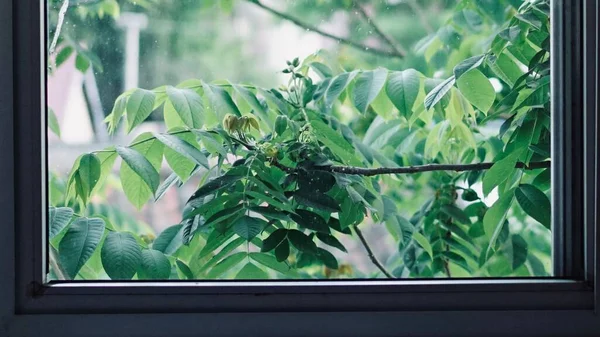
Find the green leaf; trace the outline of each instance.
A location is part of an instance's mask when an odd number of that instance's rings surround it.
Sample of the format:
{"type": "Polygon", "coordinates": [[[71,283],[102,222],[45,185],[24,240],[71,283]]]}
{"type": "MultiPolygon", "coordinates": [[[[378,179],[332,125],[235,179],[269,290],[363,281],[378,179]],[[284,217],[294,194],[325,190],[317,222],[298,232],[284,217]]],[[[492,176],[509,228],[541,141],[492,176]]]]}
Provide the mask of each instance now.
{"type": "Polygon", "coordinates": [[[494,88],[489,80],[481,71],[474,69],[463,74],[457,81],[457,85],[460,91],[466,99],[478,109],[484,113],[487,113],[495,101],[496,95],[494,88]]]}
{"type": "Polygon", "coordinates": [[[513,87],[517,80],[523,75],[523,71],[519,67],[512,59],[503,53],[498,56],[495,62],[488,62],[490,68],[496,75],[510,86],[513,87]]]}
{"type": "MultiPolygon", "coordinates": [[[[188,157],[181,154],[177,151],[167,146],[164,151],[165,158],[170,167],[183,182],[187,181],[194,171],[198,170],[201,165],[197,164],[195,160],[188,159],[188,157]]],[[[198,150],[199,146],[195,134],[188,132],[181,133],[178,133],[176,137],[187,143],[198,150]]],[[[184,131],[180,128],[171,129],[171,132],[175,132],[184,131]]],[[[200,156],[204,156],[201,152],[200,156]]]]}
{"type": "Polygon", "coordinates": [[[155,133],[154,136],[165,145],[190,160],[197,164],[209,169],[209,165],[207,157],[195,147],[189,143],[182,139],[176,136],[168,134],[161,134],[155,133]]]}
{"type": "MultiPolygon", "coordinates": [[[[212,253],[219,247],[226,242],[233,236],[232,232],[226,235],[221,234],[215,229],[209,236],[206,240],[206,244],[201,251],[198,256],[199,259],[201,259],[212,253]]],[[[209,268],[215,263],[247,241],[242,238],[238,238],[231,241],[220,250],[207,264],[208,267],[202,267],[200,270],[202,271],[209,268]]]]}
{"type": "Polygon", "coordinates": [[[57,208],[53,207],[49,207],[49,239],[53,238],[63,230],[69,223],[73,215],[73,209],[66,207],[61,207],[57,208]]]}
{"type": "Polygon", "coordinates": [[[525,23],[526,23],[539,30],[541,29],[542,23],[539,17],[538,17],[532,12],[527,12],[523,14],[519,14],[515,15],[516,18],[525,23]]]}
{"type": "Polygon", "coordinates": [[[425,99],[425,109],[428,110],[432,108],[436,104],[444,97],[453,86],[456,81],[453,75],[451,77],[445,80],[438,85],[430,91],[427,95],[425,99]]]}
{"type": "Polygon", "coordinates": [[[511,235],[511,251],[512,269],[515,270],[521,266],[527,261],[528,249],[528,245],[526,241],[519,235],[511,235]]]}
{"type": "Polygon", "coordinates": [[[227,114],[231,114],[240,117],[241,113],[229,94],[226,90],[220,87],[204,83],[203,86],[204,90],[204,94],[208,101],[210,108],[220,123],[227,114]]]}
{"type": "Polygon", "coordinates": [[[323,79],[330,78],[334,75],[333,74],[332,70],[326,65],[322,63],[318,62],[312,62],[308,65],[323,79]]]}
{"type": "Polygon", "coordinates": [[[471,269],[463,256],[460,255],[451,251],[445,251],[441,253],[451,262],[462,268],[469,273],[472,273],[471,269]]]}
{"type": "Polygon", "coordinates": [[[142,258],[141,264],[138,270],[138,277],[141,279],[153,279],[164,280],[168,279],[171,273],[171,265],[167,257],[161,252],[156,250],[150,249],[144,249],[141,254],[142,258]]]}
{"type": "Polygon", "coordinates": [[[152,245],[152,249],[159,251],[167,255],[172,255],[183,245],[182,234],[182,224],[178,224],[167,228],[162,231],[154,241],[152,245]]]}
{"type": "Polygon", "coordinates": [[[413,234],[413,239],[429,254],[430,258],[434,259],[433,258],[433,250],[431,245],[427,239],[420,233],[415,231],[413,234]]]}
{"type": "Polygon", "coordinates": [[[269,275],[264,271],[249,261],[238,273],[235,277],[236,279],[249,280],[247,279],[254,280],[262,280],[269,279],[269,275]]]}
{"type": "Polygon", "coordinates": [[[123,115],[126,109],[128,97],[129,96],[121,95],[116,100],[111,113],[107,118],[108,120],[108,133],[113,134],[116,130],[123,115]]]}
{"type": "Polygon", "coordinates": [[[253,92],[248,89],[244,87],[239,85],[233,84],[232,86],[237,93],[247,102],[254,111],[254,114],[258,115],[265,122],[269,121],[269,117],[268,113],[263,106],[256,97],[253,92]]]}
{"type": "Polygon", "coordinates": [[[355,149],[342,135],[335,131],[329,125],[317,120],[311,121],[311,125],[319,141],[329,148],[332,152],[346,163],[356,165],[361,165],[361,162],[355,157],[355,149]]]}
{"type": "Polygon", "coordinates": [[[90,63],[88,59],[81,54],[79,52],[76,56],[75,65],[77,70],[78,70],[82,73],[84,73],[89,69],[90,63]]]}
{"type": "Polygon", "coordinates": [[[489,248],[491,249],[494,245],[506,220],[508,211],[510,208],[514,199],[514,190],[511,190],[504,193],[486,212],[483,219],[483,225],[486,236],[489,241],[489,248]]]}
{"type": "Polygon", "coordinates": [[[296,230],[288,230],[288,238],[291,244],[298,250],[302,252],[315,253],[317,252],[317,247],[313,240],[311,239],[305,234],[300,231],[296,230]]]}
{"type": "Polygon", "coordinates": [[[136,126],[140,124],[147,119],[154,109],[155,96],[154,92],[148,90],[140,89],[136,89],[131,95],[127,101],[126,109],[127,111],[128,133],[132,131],[136,126]]]}
{"type": "Polygon", "coordinates": [[[84,186],[88,198],[89,196],[99,180],[101,175],[101,163],[98,157],[94,154],[86,154],[81,157],[79,163],[79,168],[78,170],[81,181],[84,186]]]}
{"type": "Polygon", "coordinates": [[[278,115],[276,119],[274,127],[274,130],[277,135],[280,136],[285,132],[288,126],[288,123],[289,119],[284,115],[278,115]]]}
{"type": "Polygon", "coordinates": [[[345,198],[341,206],[342,211],[339,213],[339,217],[340,227],[343,230],[353,225],[360,223],[364,218],[364,208],[358,205],[350,198],[345,198]]]}
{"type": "Polygon", "coordinates": [[[482,64],[484,60],[486,55],[485,54],[479,55],[471,57],[463,61],[454,67],[453,73],[456,80],[458,81],[462,75],[472,70],[478,68],[482,64]]]}
{"type": "Polygon", "coordinates": [[[291,214],[290,217],[297,223],[302,227],[319,232],[326,233],[324,234],[329,234],[330,232],[329,228],[327,224],[323,218],[317,214],[306,210],[298,209],[296,211],[297,214],[291,214]]]}
{"type": "Polygon", "coordinates": [[[247,252],[238,252],[227,257],[213,267],[207,275],[207,277],[212,279],[217,278],[235,266],[247,257],[247,252]]]}
{"type": "Polygon", "coordinates": [[[204,123],[204,119],[203,115],[204,111],[202,99],[194,90],[188,89],[181,89],[169,86],[165,89],[170,102],[181,119],[185,124],[187,126],[191,128],[201,128],[204,123]]]}
{"type": "Polygon", "coordinates": [[[408,69],[409,70],[392,72],[389,77],[386,87],[386,91],[387,95],[395,107],[399,110],[400,114],[408,118],[412,115],[414,105],[419,93],[421,86],[420,75],[416,70],[408,69]]]}
{"type": "Polygon", "coordinates": [[[333,104],[338,98],[358,73],[355,71],[348,73],[343,73],[333,78],[330,83],[326,91],[324,96],[324,100],[326,107],[331,108],[333,104]]]}
{"type": "Polygon", "coordinates": [[[311,192],[307,190],[301,189],[294,192],[294,197],[295,201],[302,205],[303,205],[329,212],[337,212],[341,210],[339,205],[337,201],[331,197],[325,194],[316,192],[311,192]]]}
{"type": "Polygon", "coordinates": [[[191,280],[195,279],[194,275],[192,271],[188,265],[187,265],[182,261],[178,259],[177,261],[176,259],[176,265],[177,267],[185,277],[186,279],[191,280]]]}
{"type": "Polygon", "coordinates": [[[65,61],[69,59],[69,58],[72,54],[74,50],[72,46],[64,46],[57,54],[55,60],[55,64],[56,68],[60,67],[65,61]]]}
{"type": "Polygon", "coordinates": [[[532,184],[540,189],[540,190],[545,191],[549,190],[551,186],[551,171],[550,169],[546,169],[543,171],[535,177],[532,183],[532,184]]]}
{"type": "Polygon", "coordinates": [[[385,84],[387,78],[388,70],[379,67],[378,69],[370,71],[365,71],[360,74],[355,82],[352,97],[353,104],[360,112],[364,114],[369,106],[375,99],[385,84]]]}
{"type": "Polygon", "coordinates": [[[287,229],[285,229],[281,228],[276,230],[272,233],[267,238],[263,240],[263,244],[261,248],[261,252],[268,252],[276,248],[280,243],[286,239],[287,235],[287,229]]]}
{"type": "Polygon", "coordinates": [[[519,158],[523,151],[517,150],[504,158],[496,162],[485,174],[483,180],[483,191],[484,195],[488,195],[494,188],[502,183],[508,179],[511,175],[519,158]]]}
{"type": "Polygon", "coordinates": [[[288,241],[284,240],[276,247],[275,252],[275,256],[277,261],[280,262],[285,261],[288,257],[290,253],[290,246],[288,241]]]}
{"type": "Polygon", "coordinates": [[[269,268],[285,275],[294,276],[295,274],[288,265],[282,262],[278,262],[274,256],[264,253],[250,253],[249,255],[251,259],[269,268]]]}
{"type": "Polygon", "coordinates": [[[270,106],[272,110],[273,109],[279,112],[279,114],[287,114],[289,111],[289,104],[283,100],[281,99],[270,91],[265,90],[261,88],[258,88],[258,92],[263,96],[270,106]]]}
{"type": "Polygon", "coordinates": [[[335,177],[331,173],[323,171],[313,170],[307,171],[301,169],[298,173],[298,181],[299,189],[308,192],[326,193],[332,189],[336,182],[335,177]]]}
{"type": "Polygon", "coordinates": [[[293,212],[293,210],[290,203],[284,203],[277,200],[269,196],[264,193],[260,193],[253,191],[246,191],[246,195],[254,198],[262,202],[265,202],[271,206],[273,206],[289,212],[293,212]]]}
{"type": "Polygon", "coordinates": [[[343,245],[336,237],[332,235],[328,235],[321,233],[317,233],[317,238],[324,243],[328,245],[336,248],[342,251],[347,253],[346,249],[343,245]]]}
{"type": "Polygon", "coordinates": [[[173,172],[167,177],[159,187],[156,192],[155,195],[155,202],[161,199],[164,195],[168,189],[174,185],[179,185],[179,186],[183,183],[179,178],[175,172],[173,172]]]}
{"type": "Polygon", "coordinates": [[[61,266],[71,279],[75,277],[86,262],[93,254],[101,240],[105,229],[105,224],[103,220],[98,218],[78,218],[70,225],[65,235],[60,242],[59,247],[59,258],[61,266]]]}
{"type": "Polygon", "coordinates": [[[233,225],[233,231],[241,237],[249,241],[258,235],[266,226],[267,222],[262,219],[244,216],[235,221],[233,225]]]}
{"type": "Polygon", "coordinates": [[[469,218],[465,213],[464,211],[454,205],[443,205],[440,209],[441,209],[441,211],[445,213],[462,224],[471,225],[471,222],[469,218]]]}
{"type": "Polygon", "coordinates": [[[274,219],[284,221],[290,221],[290,219],[287,213],[280,211],[273,207],[269,206],[265,207],[257,206],[252,206],[247,208],[249,209],[249,210],[260,214],[269,219],[274,219]]]}
{"type": "MultiPolygon", "coordinates": [[[[158,188],[160,182],[159,174],[153,165],[143,154],[132,148],[117,146],[116,150],[123,160],[127,167],[137,174],[148,187],[151,191],[153,195],[158,188]]],[[[124,189],[127,182],[127,177],[124,178],[123,167],[121,170],[121,179],[124,183],[124,189]]],[[[160,152],[160,156],[162,160],[162,146],[155,152],[160,152]]],[[[153,151],[149,146],[148,151],[153,151]]]]}
{"type": "Polygon", "coordinates": [[[142,251],[135,238],[131,233],[123,233],[110,231],[105,240],[101,252],[101,259],[104,270],[111,279],[121,279],[130,280],[135,274],[141,264],[142,256],[142,251]]]}
{"type": "Polygon", "coordinates": [[[515,196],[523,211],[550,230],[551,227],[551,203],[547,196],[535,186],[527,184],[521,184],[515,192],[515,196]]]}
{"type": "Polygon", "coordinates": [[[202,186],[192,195],[188,201],[188,205],[192,201],[196,199],[202,198],[215,192],[226,187],[227,187],[243,178],[243,176],[237,175],[231,175],[227,174],[222,176],[221,176],[211,180],[202,186]]]}
{"type": "Polygon", "coordinates": [[[52,108],[48,108],[48,126],[51,131],[57,136],[60,138],[61,137],[60,128],[57,117],[54,112],[52,108]]]}
{"type": "Polygon", "coordinates": [[[134,140],[134,144],[140,142],[129,149],[125,148],[126,156],[134,162],[139,159],[139,167],[135,166],[145,175],[147,169],[147,173],[148,182],[125,161],[122,162],[120,169],[120,177],[124,192],[130,202],[139,209],[143,206],[157,189],[159,181],[159,176],[158,171],[160,168],[162,161],[164,147],[162,143],[154,138],[150,133],[143,133],[134,140]],[[156,189],[152,189],[148,184],[156,184],[156,189]]]}
{"type": "Polygon", "coordinates": [[[331,269],[338,269],[338,264],[337,260],[334,256],[333,254],[326,250],[321,248],[317,248],[317,256],[325,266],[331,269]]]}
{"type": "Polygon", "coordinates": [[[226,208],[215,213],[208,218],[204,224],[204,226],[215,225],[230,218],[238,216],[244,208],[244,204],[239,204],[232,207],[226,208]]]}

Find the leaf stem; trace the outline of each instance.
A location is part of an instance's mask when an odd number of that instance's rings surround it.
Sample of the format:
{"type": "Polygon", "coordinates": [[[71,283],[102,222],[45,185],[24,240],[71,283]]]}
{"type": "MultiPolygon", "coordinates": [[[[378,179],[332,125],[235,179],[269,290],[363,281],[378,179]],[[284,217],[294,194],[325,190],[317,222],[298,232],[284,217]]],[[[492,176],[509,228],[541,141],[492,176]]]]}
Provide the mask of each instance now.
{"type": "Polygon", "coordinates": [[[386,269],[378,260],[375,256],[369,245],[366,240],[358,226],[354,226],[354,229],[363,246],[364,246],[367,252],[368,256],[371,261],[387,278],[394,279],[395,277],[388,271],[386,269]]]}

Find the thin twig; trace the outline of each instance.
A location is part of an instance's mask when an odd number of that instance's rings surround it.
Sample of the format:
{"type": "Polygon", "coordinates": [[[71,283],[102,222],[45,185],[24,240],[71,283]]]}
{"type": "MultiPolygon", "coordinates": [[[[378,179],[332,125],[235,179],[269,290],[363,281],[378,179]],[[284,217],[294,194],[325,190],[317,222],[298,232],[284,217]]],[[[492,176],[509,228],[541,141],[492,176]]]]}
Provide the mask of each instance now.
{"type": "Polygon", "coordinates": [[[359,226],[354,226],[354,229],[361,242],[365,248],[370,259],[373,264],[388,278],[395,278],[390,272],[386,270],[384,266],[378,261],[362,233],[358,227],[359,226]]]}
{"type": "Polygon", "coordinates": [[[450,278],[453,276],[451,276],[451,272],[449,268],[449,264],[448,259],[445,259],[444,261],[444,265],[445,271],[449,279],[450,278]]]}
{"type": "Polygon", "coordinates": [[[54,36],[51,44],[49,49],[49,53],[51,57],[54,56],[55,51],[59,36],[60,36],[61,31],[65,16],[69,6],[69,0],[64,0],[64,1],[59,11],[57,24],[54,36]]]}
{"type": "Polygon", "coordinates": [[[338,36],[326,32],[314,26],[301,21],[287,14],[265,5],[258,0],[245,0],[254,4],[267,11],[300,27],[339,42],[356,48],[366,52],[381,56],[397,58],[402,58],[404,55],[395,51],[388,51],[376,48],[371,48],[363,44],[338,36]]]}
{"type": "Polygon", "coordinates": [[[427,19],[427,17],[424,12],[420,5],[419,6],[418,1],[412,0],[408,0],[407,3],[419,18],[423,26],[426,30],[430,34],[434,32],[434,31],[427,19]]]}
{"type": "Polygon", "coordinates": [[[357,10],[357,12],[362,18],[373,30],[382,40],[386,42],[388,46],[394,50],[398,54],[404,56],[408,53],[405,48],[389,36],[383,32],[379,26],[375,22],[371,17],[367,11],[358,3],[354,0],[353,5],[357,10]]]}
{"type": "Polygon", "coordinates": [[[67,274],[62,269],[58,262],[58,255],[56,251],[53,247],[49,247],[49,261],[52,268],[52,270],[58,279],[59,280],[68,280],[67,274]]]}

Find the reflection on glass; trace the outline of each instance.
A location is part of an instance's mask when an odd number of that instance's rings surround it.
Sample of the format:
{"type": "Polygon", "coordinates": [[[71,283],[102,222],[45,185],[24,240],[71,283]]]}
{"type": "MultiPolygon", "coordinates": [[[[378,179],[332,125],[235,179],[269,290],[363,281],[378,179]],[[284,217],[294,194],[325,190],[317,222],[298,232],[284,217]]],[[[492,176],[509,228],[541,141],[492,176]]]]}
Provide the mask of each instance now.
{"type": "Polygon", "coordinates": [[[48,1],[48,79],[49,243],[51,280],[239,279],[371,279],[548,276],[552,269],[550,223],[549,7],[547,1],[357,0],[226,0],[218,1],[174,0],[48,1]]]}

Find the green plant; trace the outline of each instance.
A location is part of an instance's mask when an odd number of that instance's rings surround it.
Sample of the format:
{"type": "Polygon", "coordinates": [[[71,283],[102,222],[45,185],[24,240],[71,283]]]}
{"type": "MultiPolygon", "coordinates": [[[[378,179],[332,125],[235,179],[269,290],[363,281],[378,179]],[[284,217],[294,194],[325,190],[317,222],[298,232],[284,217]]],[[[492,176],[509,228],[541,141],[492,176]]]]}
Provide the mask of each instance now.
{"type": "Polygon", "coordinates": [[[431,66],[427,70],[405,69],[342,70],[319,51],[303,60],[290,60],[282,71],[290,77],[287,85],[275,89],[218,81],[189,80],[174,86],[130,90],[120,95],[106,121],[111,133],[123,122],[128,133],[133,131],[155,110],[162,107],[167,133],[141,133],[129,146],[117,146],[80,155],[72,168],[65,189],[67,207],[50,208],[50,238],[58,252],[54,266],[64,278],[76,278],[94,253],[111,279],[195,279],[233,277],[244,279],[287,278],[314,278],[355,276],[352,266],[339,262],[333,251],[346,252],[342,238],[355,237],[362,243],[379,272],[365,277],[541,276],[548,273],[544,264],[549,258],[550,203],[547,194],[550,187],[549,4],[545,1],[481,1],[460,1],[447,24],[418,43],[415,48],[431,66]],[[199,175],[201,184],[185,204],[181,222],[163,231],[154,239],[115,229],[106,218],[76,216],[74,212],[86,209],[91,196],[98,192],[117,158],[121,157],[120,177],[125,195],[138,208],[199,175]],[[399,249],[387,262],[378,261],[360,229],[367,222],[384,224],[399,249]],[[403,214],[402,206],[419,202],[418,209],[408,220],[403,214]],[[162,183],[159,173],[164,158],[173,171],[162,183]],[[502,119],[504,123],[491,137],[481,130],[502,119]],[[490,208],[482,200],[496,189],[499,199],[490,208]],[[489,78],[497,78],[503,88],[497,93],[489,78]],[[432,73],[443,73],[444,79],[432,78],[432,73]],[[481,183],[483,195],[475,191],[481,183]]]}

